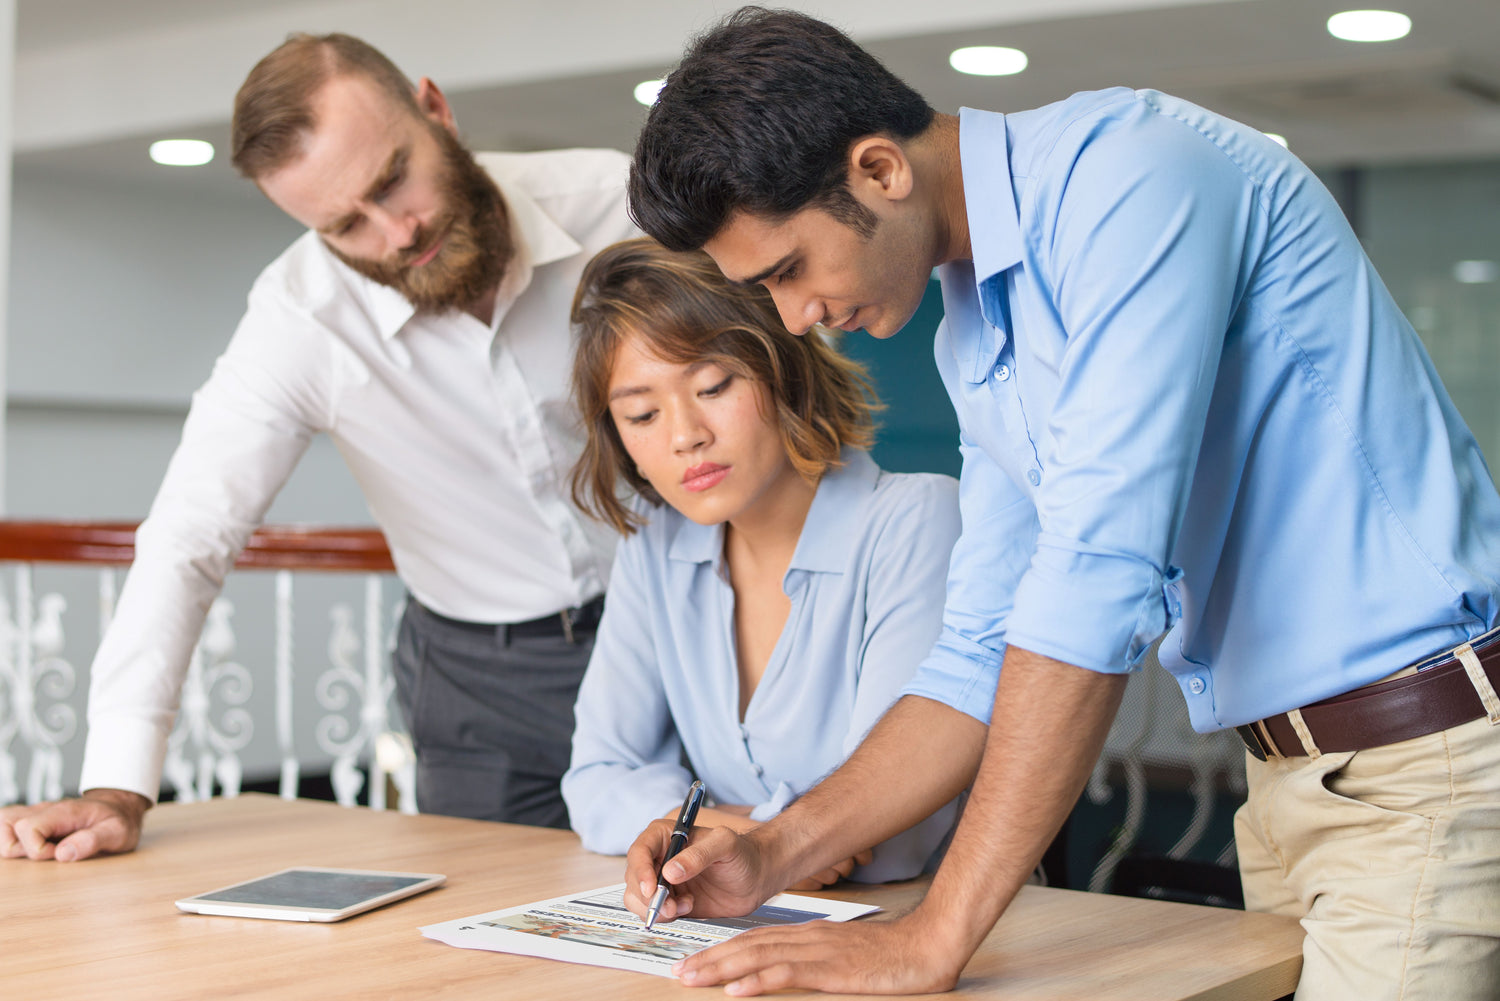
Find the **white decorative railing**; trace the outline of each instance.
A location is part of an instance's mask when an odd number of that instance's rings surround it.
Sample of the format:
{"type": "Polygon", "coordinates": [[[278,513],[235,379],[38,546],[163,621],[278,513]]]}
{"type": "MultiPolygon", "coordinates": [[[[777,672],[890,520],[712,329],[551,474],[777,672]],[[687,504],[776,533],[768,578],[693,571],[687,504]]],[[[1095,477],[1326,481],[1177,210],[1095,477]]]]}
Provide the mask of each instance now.
{"type": "MultiPolygon", "coordinates": [[[[303,773],[292,726],[299,710],[292,631],[294,580],[298,572],[329,571],[363,574],[362,623],[346,601],[331,606],[327,662],[312,687],[322,712],[315,729],[318,750],[332,758],[330,779],[338,802],[353,806],[368,783],[368,805],[385,808],[387,780],[396,788],[398,809],[415,813],[414,761],[390,707],[394,684],[388,667],[393,631],[386,626],[399,620],[399,604],[387,618],[382,607],[383,581],[393,569],[383,537],[376,530],[267,527],[257,532],[236,563],[237,568],[274,570],[274,671],[254,672],[238,660],[233,604],[222,596],[212,605],[189,667],[176,725],[170,737],[162,778],[181,801],[238,795],[245,774],[241,755],[253,736],[256,722],[248,706],[257,676],[274,678],[274,723],[279,759],[279,790],[283,798],[296,798],[303,773]]],[[[60,594],[33,595],[35,563],[98,567],[100,636],[114,614],[117,569],[133,559],[134,524],[0,522],[0,561],[14,563],[13,603],[0,582],[0,803],[54,799],[64,794],[63,748],[79,736],[79,671],[63,655],[65,602],[60,594]]]]}
{"type": "MultiPolygon", "coordinates": [[[[383,608],[383,584],[393,569],[383,538],[374,530],[265,528],[255,535],[236,567],[273,571],[273,670],[253,670],[238,651],[234,604],[222,597],[213,604],[192,658],[164,768],[165,783],[184,801],[239,793],[244,773],[242,756],[259,724],[273,724],[280,795],[294,799],[302,781],[305,747],[298,751],[294,723],[311,711],[316,717],[311,743],[327,766],[336,801],[353,806],[363,793],[369,806],[385,808],[389,780],[402,811],[415,812],[413,755],[390,707],[394,685],[388,662],[401,607],[383,608]],[[361,601],[340,600],[329,607],[325,659],[296,657],[293,628],[295,580],[320,569],[362,575],[361,601]],[[273,678],[274,704],[257,719],[250,709],[256,679],[273,678]],[[297,685],[299,660],[320,661],[317,673],[297,685]]],[[[63,749],[81,744],[82,671],[92,653],[65,657],[64,600],[58,593],[35,594],[33,565],[58,563],[97,567],[100,636],[114,613],[117,571],[132,559],[134,526],[0,522],[0,560],[14,563],[10,586],[0,577],[0,803],[58,798],[65,790],[63,749]]],[[[1086,880],[1090,890],[1109,889],[1122,861],[1138,853],[1149,814],[1156,841],[1162,836],[1160,775],[1171,772],[1192,801],[1191,814],[1164,855],[1180,861],[1198,849],[1226,798],[1244,797],[1243,750],[1232,732],[1204,736],[1191,731],[1183,702],[1168,676],[1153,662],[1132,678],[1119,714],[1086,789],[1086,801],[1100,807],[1123,795],[1123,815],[1086,880]]],[[[1226,838],[1222,851],[1203,845],[1223,865],[1233,864],[1233,843],[1226,838]]]]}
{"type": "Polygon", "coordinates": [[[20,794],[16,759],[5,751],[17,738],[31,750],[24,792],[28,803],[59,797],[62,789],[62,748],[77,732],[77,712],[63,702],[75,689],[77,672],[61,655],[65,643],[61,618],[66,605],[60,595],[44,595],[39,605],[33,600],[30,567],[21,567],[16,579],[16,601],[14,606],[0,593],[0,697],[8,695],[9,712],[0,711],[0,803],[14,802],[20,794]]]}

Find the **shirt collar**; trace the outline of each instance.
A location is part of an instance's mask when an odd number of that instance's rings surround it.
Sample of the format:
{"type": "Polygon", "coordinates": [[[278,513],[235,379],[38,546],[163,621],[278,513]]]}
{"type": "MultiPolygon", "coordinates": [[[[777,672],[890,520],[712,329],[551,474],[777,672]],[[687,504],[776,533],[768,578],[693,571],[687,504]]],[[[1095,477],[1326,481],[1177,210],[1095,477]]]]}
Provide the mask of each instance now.
{"type": "Polygon", "coordinates": [[[723,543],[723,524],[703,525],[678,514],[679,523],[671,541],[668,553],[670,559],[682,562],[697,563],[716,563],[722,555],[723,543]]]}
{"type": "MultiPolygon", "coordinates": [[[[496,183],[506,207],[514,251],[501,283],[496,302],[492,327],[496,328],[511,306],[529,286],[536,268],[581,253],[582,247],[564,228],[549,216],[526,191],[506,177],[501,166],[483,154],[476,154],[476,159],[496,183]]],[[[372,312],[382,339],[389,341],[412,319],[417,310],[394,288],[365,280],[372,312]]]]}
{"type": "Polygon", "coordinates": [[[1005,115],[965,108],[960,110],[960,152],[972,262],[955,260],[939,270],[944,290],[945,311],[958,370],[970,384],[984,382],[1010,335],[1002,274],[1022,261],[1023,244],[1010,159],[1008,128],[1005,115]]]}
{"type": "Polygon", "coordinates": [[[982,283],[1021,261],[1023,245],[1010,165],[1006,123],[1004,114],[961,108],[960,113],[960,154],[970,241],[976,281],[982,283]]]}
{"type": "Polygon", "coordinates": [[[789,568],[818,572],[842,572],[848,567],[848,556],[863,529],[862,519],[852,516],[874,489],[880,470],[868,454],[862,451],[846,448],[841,453],[842,465],[825,472],[812,503],[789,568]]]}
{"type": "MultiPolygon", "coordinates": [[[[842,465],[829,469],[820,481],[788,570],[841,573],[848,567],[849,556],[862,530],[861,520],[850,515],[874,489],[880,472],[879,468],[865,451],[845,447],[841,454],[842,465]]],[[[723,558],[723,524],[702,525],[683,517],[669,548],[669,558],[683,562],[718,564],[723,558]]]]}

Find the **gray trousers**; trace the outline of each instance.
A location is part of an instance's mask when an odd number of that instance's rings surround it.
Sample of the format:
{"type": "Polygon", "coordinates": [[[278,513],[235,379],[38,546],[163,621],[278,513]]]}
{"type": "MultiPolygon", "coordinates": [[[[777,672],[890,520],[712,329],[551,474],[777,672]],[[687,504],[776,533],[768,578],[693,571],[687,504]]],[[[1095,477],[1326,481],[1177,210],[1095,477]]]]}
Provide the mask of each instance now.
{"type": "Polygon", "coordinates": [[[558,786],[570,760],[576,694],[593,647],[593,627],[575,629],[572,644],[562,635],[511,635],[505,626],[483,629],[441,618],[409,598],[398,636],[393,662],[398,698],[417,754],[417,801],[421,812],[560,828],[568,828],[568,815],[558,786]]]}

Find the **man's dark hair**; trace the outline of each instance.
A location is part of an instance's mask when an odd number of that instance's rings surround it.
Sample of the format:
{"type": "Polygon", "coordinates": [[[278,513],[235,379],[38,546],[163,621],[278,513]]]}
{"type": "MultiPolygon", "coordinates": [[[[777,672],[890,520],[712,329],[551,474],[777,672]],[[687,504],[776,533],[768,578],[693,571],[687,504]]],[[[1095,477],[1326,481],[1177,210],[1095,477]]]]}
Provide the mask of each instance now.
{"type": "Polygon", "coordinates": [[[667,79],[638,139],[629,181],[630,211],[640,228],[673,250],[697,249],[719,232],[736,210],[779,221],[806,207],[818,207],[867,237],[874,230],[875,216],[848,191],[846,156],[855,141],[875,133],[906,141],[925,131],[935,114],[925,100],[837,28],[798,12],[745,6],[693,41],[679,66],[667,79]]]}

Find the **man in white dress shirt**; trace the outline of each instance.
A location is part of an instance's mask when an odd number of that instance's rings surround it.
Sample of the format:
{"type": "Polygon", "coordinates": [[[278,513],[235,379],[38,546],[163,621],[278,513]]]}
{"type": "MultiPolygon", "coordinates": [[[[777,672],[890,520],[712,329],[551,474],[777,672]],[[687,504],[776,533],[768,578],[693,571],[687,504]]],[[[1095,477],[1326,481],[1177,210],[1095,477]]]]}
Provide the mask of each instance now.
{"type": "Polygon", "coordinates": [[[585,520],[567,500],[566,476],[581,443],[569,397],[571,298],[582,267],[600,248],[637,233],[625,210],[625,155],[603,150],[473,156],[459,142],[447,99],[426,77],[414,86],[378,51],[349,36],[295,36],[256,65],[235,99],[233,162],[279,207],[309,228],[255,283],[239,330],[194,400],[179,447],[137,541],[136,560],[94,664],[80,799],[0,811],[0,857],[76,859],[134,848],[144,813],[156,798],[166,743],[192,648],[221,581],[317,431],[329,433],[358,481],[411,596],[394,657],[398,694],[418,751],[418,804],[424,811],[559,826],[568,824],[557,783],[568,764],[573,702],[589,653],[614,546],[611,530],[585,520]]]}

